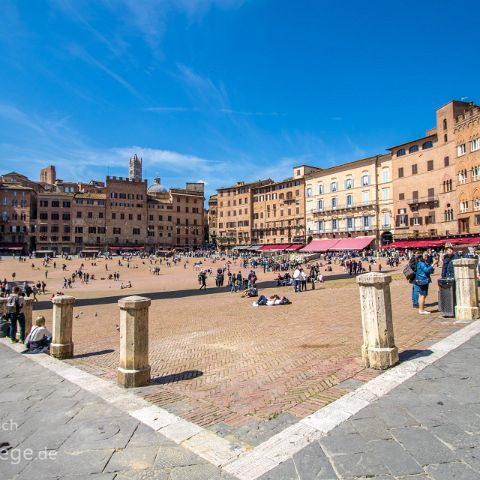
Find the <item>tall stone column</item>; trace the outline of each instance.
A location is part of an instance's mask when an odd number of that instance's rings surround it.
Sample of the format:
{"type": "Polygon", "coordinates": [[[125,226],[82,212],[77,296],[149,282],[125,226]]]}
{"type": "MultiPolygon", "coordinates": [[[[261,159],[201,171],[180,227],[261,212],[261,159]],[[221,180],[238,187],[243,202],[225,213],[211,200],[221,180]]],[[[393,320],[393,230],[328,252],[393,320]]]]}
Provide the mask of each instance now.
{"type": "Polygon", "coordinates": [[[24,306],[23,310],[25,319],[25,337],[30,333],[32,326],[32,318],[33,302],[33,298],[28,297],[24,297],[24,306]]]}
{"type": "Polygon", "coordinates": [[[119,300],[120,314],[120,362],[117,374],[117,383],[127,388],[143,386],[148,384],[150,380],[150,366],[148,362],[148,312],[151,300],[147,298],[138,296],[131,296],[119,300]]]}
{"type": "Polygon", "coordinates": [[[52,335],[52,342],[50,346],[50,352],[52,356],[60,359],[73,358],[74,345],[72,340],[73,306],[75,299],[74,297],[65,295],[58,295],[53,298],[53,312],[52,335]]]}
{"type": "Polygon", "coordinates": [[[379,273],[368,273],[357,276],[357,281],[360,288],[361,312],[363,331],[363,337],[362,356],[365,366],[376,369],[386,369],[392,366],[399,362],[398,350],[395,344],[392,317],[392,309],[390,291],[391,276],[379,273]]]}
{"type": "Polygon", "coordinates": [[[476,270],[477,262],[475,259],[463,258],[461,259],[453,260],[454,271],[456,290],[456,297],[455,316],[457,320],[473,320],[479,318],[477,275],[476,270]]]}

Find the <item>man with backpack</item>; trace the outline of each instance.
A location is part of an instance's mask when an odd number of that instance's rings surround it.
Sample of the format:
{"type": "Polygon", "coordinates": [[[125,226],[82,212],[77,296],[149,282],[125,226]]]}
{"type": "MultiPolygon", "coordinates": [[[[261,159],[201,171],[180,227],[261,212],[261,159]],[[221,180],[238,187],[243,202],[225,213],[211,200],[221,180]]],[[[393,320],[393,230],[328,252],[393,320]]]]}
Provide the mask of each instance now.
{"type": "Polygon", "coordinates": [[[23,296],[20,296],[20,289],[17,285],[12,289],[12,294],[9,295],[7,299],[7,317],[10,322],[10,339],[12,344],[17,342],[16,336],[17,332],[17,323],[18,321],[20,338],[21,343],[24,343],[25,337],[25,318],[23,309],[24,307],[24,300],[23,296]]]}

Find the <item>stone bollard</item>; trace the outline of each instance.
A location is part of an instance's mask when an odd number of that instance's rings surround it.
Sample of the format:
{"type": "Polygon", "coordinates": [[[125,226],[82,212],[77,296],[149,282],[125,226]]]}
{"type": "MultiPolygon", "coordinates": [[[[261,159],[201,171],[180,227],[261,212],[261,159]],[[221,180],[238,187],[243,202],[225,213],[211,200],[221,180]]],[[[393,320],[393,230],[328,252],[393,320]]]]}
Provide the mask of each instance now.
{"type": "Polygon", "coordinates": [[[148,362],[148,310],[151,303],[150,299],[138,296],[131,296],[119,300],[120,314],[120,362],[117,374],[117,383],[127,388],[138,387],[143,386],[148,384],[150,380],[150,366],[148,362]]]}
{"type": "Polygon", "coordinates": [[[24,307],[23,312],[24,310],[25,324],[25,339],[30,332],[32,327],[32,318],[33,302],[33,298],[25,297],[24,298],[24,307]]]}
{"type": "Polygon", "coordinates": [[[477,279],[476,268],[477,264],[476,259],[462,258],[453,261],[456,291],[456,297],[455,316],[457,320],[473,320],[479,318],[477,279]]]}
{"type": "Polygon", "coordinates": [[[392,311],[390,291],[391,276],[379,273],[368,273],[357,276],[357,282],[360,287],[361,313],[362,318],[363,334],[362,359],[366,367],[377,369],[386,369],[393,366],[399,362],[398,350],[394,342],[394,335],[392,319],[392,311]]]}
{"type": "Polygon", "coordinates": [[[52,298],[53,308],[52,337],[52,342],[50,348],[51,355],[59,359],[73,358],[74,345],[72,340],[73,306],[75,299],[74,297],[65,295],[59,295],[52,298]]]}

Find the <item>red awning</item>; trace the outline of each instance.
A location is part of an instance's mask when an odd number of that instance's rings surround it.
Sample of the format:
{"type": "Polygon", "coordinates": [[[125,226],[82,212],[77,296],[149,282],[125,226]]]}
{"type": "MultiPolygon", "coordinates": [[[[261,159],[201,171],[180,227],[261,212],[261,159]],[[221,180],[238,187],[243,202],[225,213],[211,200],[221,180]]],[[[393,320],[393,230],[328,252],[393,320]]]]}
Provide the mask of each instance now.
{"type": "Polygon", "coordinates": [[[288,246],[289,248],[291,245],[291,244],[274,244],[270,245],[265,245],[259,248],[258,251],[279,251],[288,250],[288,246]]]}
{"type": "Polygon", "coordinates": [[[0,244],[0,250],[10,250],[19,251],[24,249],[24,247],[22,244],[8,243],[3,243],[5,244],[0,244]]]}
{"type": "Polygon", "coordinates": [[[300,249],[304,245],[300,244],[293,244],[284,249],[287,251],[295,251],[300,249]]]}
{"type": "Polygon", "coordinates": [[[324,239],[320,240],[314,240],[300,250],[302,252],[325,252],[332,249],[339,241],[338,239],[324,239]]]}
{"type": "Polygon", "coordinates": [[[389,244],[382,247],[383,248],[392,248],[407,249],[422,248],[441,247],[448,243],[455,245],[480,245],[480,237],[467,237],[465,238],[432,239],[412,240],[400,240],[389,244]]]}
{"type": "Polygon", "coordinates": [[[338,251],[346,250],[353,251],[359,251],[364,249],[368,247],[375,239],[375,237],[369,236],[363,236],[365,237],[347,238],[339,239],[337,244],[331,248],[331,250],[338,251]]]}

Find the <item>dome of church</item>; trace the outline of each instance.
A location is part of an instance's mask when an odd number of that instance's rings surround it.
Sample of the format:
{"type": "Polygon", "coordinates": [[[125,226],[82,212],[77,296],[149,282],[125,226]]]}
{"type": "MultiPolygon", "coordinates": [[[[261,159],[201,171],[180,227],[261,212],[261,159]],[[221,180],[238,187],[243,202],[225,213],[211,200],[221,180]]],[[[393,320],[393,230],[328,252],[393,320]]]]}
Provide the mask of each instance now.
{"type": "Polygon", "coordinates": [[[150,186],[147,191],[149,193],[165,193],[168,191],[167,190],[162,184],[161,186],[161,181],[160,177],[156,177],[154,180],[154,181],[153,185],[150,186]]]}

